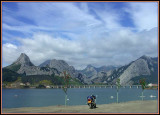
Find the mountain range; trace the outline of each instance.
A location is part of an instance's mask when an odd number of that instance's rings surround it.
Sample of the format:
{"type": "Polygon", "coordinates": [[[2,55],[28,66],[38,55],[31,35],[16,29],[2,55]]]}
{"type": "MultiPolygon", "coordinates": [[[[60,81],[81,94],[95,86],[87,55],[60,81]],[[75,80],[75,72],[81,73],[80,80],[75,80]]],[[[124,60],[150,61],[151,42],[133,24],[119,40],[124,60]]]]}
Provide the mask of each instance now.
{"type": "MultiPolygon", "coordinates": [[[[61,79],[63,75],[63,72],[66,71],[69,73],[72,78],[77,80],[83,84],[115,84],[116,81],[119,77],[120,81],[120,84],[123,85],[139,84],[139,80],[144,77],[148,83],[158,83],[158,57],[154,57],[154,58],[147,56],[142,56],[136,60],[129,63],[129,64],[122,66],[103,66],[98,68],[91,65],[88,65],[85,69],[81,70],[76,70],[72,65],[71,67],[68,63],[63,60],[55,60],[57,59],[48,60],[42,63],[38,66],[36,66],[31,62],[29,58],[25,53],[21,53],[21,54],[17,60],[10,65],[2,69],[2,75],[3,81],[10,79],[13,79],[9,77],[15,77],[11,75],[12,71],[14,74],[13,75],[25,76],[25,80],[29,76],[37,76],[35,79],[39,76],[47,76],[46,79],[49,76],[53,75],[58,76],[58,79],[61,79]]],[[[45,79],[45,77],[42,78],[45,79]]]]}

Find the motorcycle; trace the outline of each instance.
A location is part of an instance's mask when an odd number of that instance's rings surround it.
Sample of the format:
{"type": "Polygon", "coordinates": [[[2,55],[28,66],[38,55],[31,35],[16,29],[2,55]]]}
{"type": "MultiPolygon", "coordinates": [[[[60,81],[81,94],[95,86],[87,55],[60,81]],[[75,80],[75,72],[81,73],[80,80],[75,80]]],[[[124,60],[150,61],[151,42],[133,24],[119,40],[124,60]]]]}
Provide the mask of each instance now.
{"type": "Polygon", "coordinates": [[[93,94],[92,96],[88,96],[87,99],[87,103],[90,108],[91,109],[96,108],[96,98],[93,94]]]}

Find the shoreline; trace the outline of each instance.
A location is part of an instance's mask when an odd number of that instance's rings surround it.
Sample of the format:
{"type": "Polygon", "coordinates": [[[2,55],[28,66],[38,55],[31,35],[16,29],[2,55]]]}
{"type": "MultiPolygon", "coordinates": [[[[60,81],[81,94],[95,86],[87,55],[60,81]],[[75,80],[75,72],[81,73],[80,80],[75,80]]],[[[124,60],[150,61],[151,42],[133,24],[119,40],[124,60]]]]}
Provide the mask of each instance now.
{"type": "MultiPolygon", "coordinates": [[[[2,89],[62,89],[60,88],[39,88],[33,87],[25,88],[21,88],[9,87],[11,88],[7,87],[2,87],[2,89]]],[[[158,87],[153,87],[155,88],[150,87],[146,87],[148,88],[145,88],[145,90],[158,90],[158,87]]],[[[77,86],[76,88],[78,88],[77,86]]]]}
{"type": "Polygon", "coordinates": [[[158,100],[147,100],[141,101],[137,100],[139,101],[131,101],[118,103],[104,104],[97,105],[97,108],[93,109],[89,109],[89,107],[86,103],[86,105],[66,106],[66,107],[63,105],[50,106],[44,107],[30,107],[12,108],[2,108],[2,113],[158,113],[158,100]]]}

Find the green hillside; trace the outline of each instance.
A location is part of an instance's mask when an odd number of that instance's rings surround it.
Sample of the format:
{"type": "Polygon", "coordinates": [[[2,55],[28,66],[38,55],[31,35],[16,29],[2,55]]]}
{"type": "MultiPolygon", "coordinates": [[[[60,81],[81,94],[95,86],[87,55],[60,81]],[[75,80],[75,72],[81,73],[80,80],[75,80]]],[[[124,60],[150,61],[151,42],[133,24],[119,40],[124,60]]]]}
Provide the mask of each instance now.
{"type": "MultiPolygon", "coordinates": [[[[5,68],[3,68],[2,71],[2,79],[3,83],[8,84],[14,83],[18,80],[19,82],[26,83],[28,82],[29,83],[32,85],[41,85],[39,84],[46,85],[64,85],[65,83],[65,81],[63,77],[60,77],[53,74],[51,75],[27,75],[29,76],[19,74],[9,69],[5,68]]],[[[82,85],[82,83],[80,81],[75,78],[70,78],[69,81],[69,85],[82,85]]]]}
{"type": "Polygon", "coordinates": [[[4,68],[2,70],[2,81],[5,82],[3,81],[8,82],[12,82],[16,81],[19,76],[21,76],[21,75],[11,70],[4,68]]]}
{"type": "MultiPolygon", "coordinates": [[[[31,84],[36,85],[34,84],[39,84],[43,81],[46,80],[44,81],[49,82],[50,80],[50,84],[53,85],[64,85],[65,83],[65,81],[63,77],[55,76],[53,73],[51,76],[47,75],[37,75],[23,76],[22,78],[22,82],[25,83],[29,82],[31,84]]],[[[79,80],[72,78],[70,78],[69,83],[71,85],[78,85],[82,84],[79,80]]]]}
{"type": "Polygon", "coordinates": [[[9,66],[5,67],[5,68],[16,72],[20,69],[21,65],[22,64],[12,64],[9,66]]]}

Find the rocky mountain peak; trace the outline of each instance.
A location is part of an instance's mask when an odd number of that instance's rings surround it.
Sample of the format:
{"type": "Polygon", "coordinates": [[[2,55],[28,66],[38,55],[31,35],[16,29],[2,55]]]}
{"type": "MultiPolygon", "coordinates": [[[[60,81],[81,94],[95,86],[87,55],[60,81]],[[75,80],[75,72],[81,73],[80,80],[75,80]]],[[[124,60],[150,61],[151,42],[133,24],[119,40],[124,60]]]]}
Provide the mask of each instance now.
{"type": "Polygon", "coordinates": [[[102,72],[107,72],[114,69],[118,68],[118,67],[111,65],[107,66],[102,66],[98,68],[95,69],[99,72],[104,71],[102,72]]]}
{"type": "Polygon", "coordinates": [[[46,61],[39,65],[39,67],[44,67],[48,65],[50,65],[48,64],[52,61],[50,60],[46,60],[46,61]]]}
{"type": "Polygon", "coordinates": [[[90,64],[88,65],[86,66],[88,67],[94,67],[90,64]]]}
{"type": "Polygon", "coordinates": [[[34,66],[34,65],[30,60],[28,56],[24,53],[21,53],[20,57],[13,63],[15,64],[19,64],[23,65],[34,66]]]}
{"type": "Polygon", "coordinates": [[[139,58],[141,59],[148,60],[152,59],[148,56],[144,55],[139,58]]]}
{"type": "Polygon", "coordinates": [[[60,72],[64,72],[65,71],[70,72],[68,73],[72,76],[76,76],[74,75],[75,71],[75,68],[73,66],[69,66],[68,63],[67,64],[64,60],[60,60],[52,59],[53,60],[48,60],[39,65],[39,67],[44,67],[55,68],[60,72]]]}
{"type": "Polygon", "coordinates": [[[64,67],[68,67],[69,65],[63,60],[58,60],[54,59],[50,61],[49,65],[52,69],[52,67],[57,68],[58,67],[59,68],[64,67]]]}
{"type": "Polygon", "coordinates": [[[96,68],[90,64],[88,65],[87,66],[85,69],[94,68],[96,68]]]}

